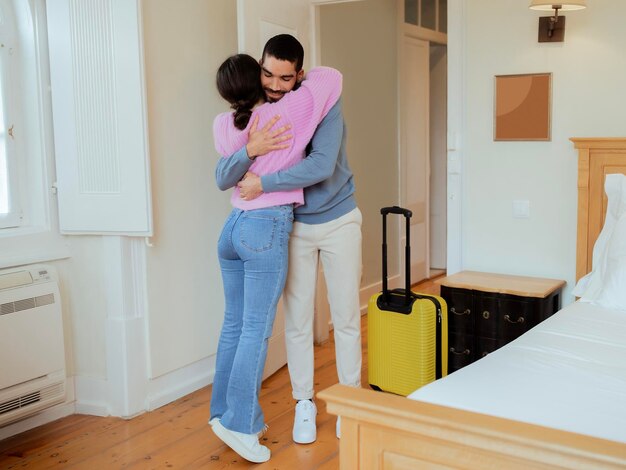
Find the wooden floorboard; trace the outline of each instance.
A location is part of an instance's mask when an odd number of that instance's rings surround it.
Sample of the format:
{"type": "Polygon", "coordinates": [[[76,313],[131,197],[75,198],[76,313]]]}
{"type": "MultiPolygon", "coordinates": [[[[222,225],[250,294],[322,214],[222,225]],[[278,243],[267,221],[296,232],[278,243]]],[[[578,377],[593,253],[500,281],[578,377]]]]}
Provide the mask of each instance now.
{"type": "MultiPolygon", "coordinates": [[[[270,469],[299,470],[320,469],[329,470],[338,468],[338,440],[335,435],[336,417],[328,414],[324,402],[318,400],[318,438],[315,443],[307,445],[294,444],[291,437],[294,404],[287,368],[283,367],[263,383],[259,399],[270,429],[261,442],[272,450],[272,458],[266,464],[252,464],[242,459],[219,440],[212,432],[208,423],[211,387],[206,387],[158,409],[129,420],[81,415],[70,416],[0,441],[0,470],[31,469],[84,469],[89,470],[112,469],[270,469]]],[[[334,342],[332,334],[328,343],[315,347],[315,390],[320,391],[337,382],[334,354],[334,342]]],[[[363,354],[362,383],[367,387],[367,316],[362,317],[363,354]]],[[[414,286],[415,291],[430,294],[439,294],[439,286],[430,280],[414,286]]]]}

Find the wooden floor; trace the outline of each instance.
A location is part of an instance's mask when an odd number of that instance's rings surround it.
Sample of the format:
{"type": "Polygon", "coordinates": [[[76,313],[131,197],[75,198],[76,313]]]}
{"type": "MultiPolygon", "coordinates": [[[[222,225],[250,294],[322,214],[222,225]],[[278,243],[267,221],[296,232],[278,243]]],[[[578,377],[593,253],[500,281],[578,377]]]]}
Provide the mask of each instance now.
{"type": "MultiPolygon", "coordinates": [[[[287,369],[283,367],[263,383],[260,398],[269,430],[260,441],[271,449],[272,457],[266,464],[252,464],[242,459],[219,440],[212,432],[208,423],[211,387],[206,387],[156,410],[128,420],[80,415],[72,415],[13,437],[0,441],[0,469],[121,469],[240,469],[244,468],[298,470],[338,468],[338,440],[335,436],[335,417],[326,413],[325,403],[320,400],[316,402],[318,409],[318,437],[315,443],[307,445],[294,444],[291,437],[294,404],[287,369]]],[[[318,392],[337,382],[332,333],[330,341],[323,346],[315,347],[315,388],[318,392]]],[[[363,359],[362,384],[367,385],[367,316],[362,317],[363,334],[363,359]]],[[[415,286],[413,290],[438,295],[440,287],[429,280],[415,286]]]]}

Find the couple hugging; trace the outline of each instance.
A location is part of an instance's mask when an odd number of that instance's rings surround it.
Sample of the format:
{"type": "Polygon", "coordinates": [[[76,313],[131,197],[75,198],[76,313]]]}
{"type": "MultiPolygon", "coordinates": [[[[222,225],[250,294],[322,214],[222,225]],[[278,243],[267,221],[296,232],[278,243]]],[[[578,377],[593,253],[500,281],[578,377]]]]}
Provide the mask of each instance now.
{"type": "MultiPolygon", "coordinates": [[[[252,462],[264,462],[270,459],[270,450],[259,443],[259,436],[267,430],[258,398],[265,361],[278,301],[282,293],[289,374],[296,403],[293,433],[295,443],[306,444],[316,441],[316,407],[314,400],[313,314],[318,263],[322,259],[334,329],[337,370],[340,383],[359,388],[361,376],[361,347],[359,290],[361,271],[361,215],[354,198],[354,183],[345,152],[345,129],[341,107],[342,75],[329,67],[317,67],[304,74],[302,45],[292,36],[283,34],[271,38],[266,44],[260,62],[243,53],[230,57],[217,69],[217,89],[234,111],[217,115],[213,126],[216,149],[220,155],[216,171],[217,185],[223,190],[233,188],[231,200],[233,208],[224,225],[218,243],[218,253],[225,295],[224,320],[219,340],[210,408],[210,423],[215,434],[238,454],[252,462]]],[[[336,426],[337,438],[340,433],[339,418],[336,426]]]]}

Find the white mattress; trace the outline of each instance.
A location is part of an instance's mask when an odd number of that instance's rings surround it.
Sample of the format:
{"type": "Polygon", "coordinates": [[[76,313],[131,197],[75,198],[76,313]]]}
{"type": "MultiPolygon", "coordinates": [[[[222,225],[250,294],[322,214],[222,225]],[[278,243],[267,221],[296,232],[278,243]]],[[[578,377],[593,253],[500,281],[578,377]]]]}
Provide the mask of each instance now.
{"type": "Polygon", "coordinates": [[[626,312],[609,310],[586,303],[577,302],[561,310],[519,338],[476,362],[414,392],[408,398],[598,437],[626,443],[626,312]]]}

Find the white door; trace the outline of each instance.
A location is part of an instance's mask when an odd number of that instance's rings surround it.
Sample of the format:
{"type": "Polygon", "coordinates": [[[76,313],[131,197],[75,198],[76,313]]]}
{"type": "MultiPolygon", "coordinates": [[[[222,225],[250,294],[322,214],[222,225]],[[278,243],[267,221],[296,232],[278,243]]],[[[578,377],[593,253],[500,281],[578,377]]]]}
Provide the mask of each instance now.
{"type": "MultiPolygon", "coordinates": [[[[311,28],[310,20],[311,14],[310,0],[238,0],[237,5],[238,27],[238,47],[240,52],[244,52],[260,59],[264,45],[268,39],[276,35],[285,33],[293,35],[302,43],[305,51],[304,70],[308,69],[311,62],[309,57],[311,28]]],[[[284,314],[281,301],[278,306],[272,336],[269,341],[267,359],[263,376],[265,378],[272,374],[287,363],[285,344],[284,314]]]]}
{"type": "Polygon", "coordinates": [[[238,43],[239,51],[247,53],[255,57],[260,58],[264,45],[268,39],[278,34],[290,34],[297,38],[303,46],[305,51],[304,70],[308,69],[311,62],[310,52],[311,22],[311,0],[238,0],[237,5],[238,29],[238,43]]]}
{"type": "MultiPolygon", "coordinates": [[[[402,41],[401,50],[400,99],[401,112],[400,127],[400,172],[401,202],[402,206],[412,211],[410,242],[411,246],[411,283],[415,283],[428,277],[429,273],[429,122],[429,42],[405,36],[402,41]]],[[[402,254],[405,242],[404,229],[399,233],[403,234],[401,240],[402,254]]]]}

